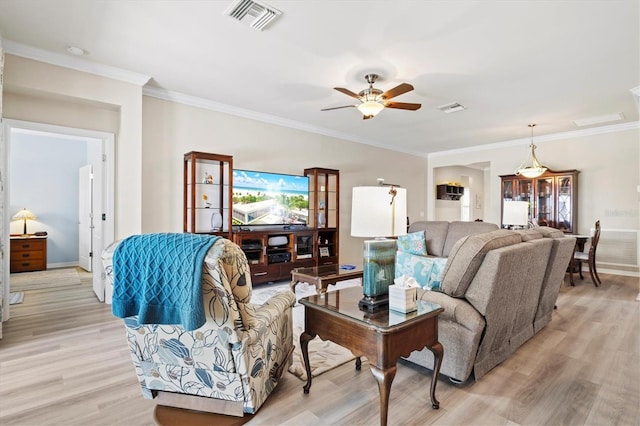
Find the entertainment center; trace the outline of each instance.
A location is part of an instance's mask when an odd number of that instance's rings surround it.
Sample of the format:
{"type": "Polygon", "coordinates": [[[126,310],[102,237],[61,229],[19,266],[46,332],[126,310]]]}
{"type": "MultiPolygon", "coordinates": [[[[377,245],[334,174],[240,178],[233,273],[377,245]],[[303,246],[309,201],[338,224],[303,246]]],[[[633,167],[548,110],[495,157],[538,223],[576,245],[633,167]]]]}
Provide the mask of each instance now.
{"type": "Polygon", "coordinates": [[[253,285],[290,278],[291,269],[339,263],[339,170],[320,168],[306,168],[302,176],[234,169],[232,156],[192,151],[184,155],[184,213],[183,232],[218,235],[233,241],[242,248],[250,266],[253,285]]]}

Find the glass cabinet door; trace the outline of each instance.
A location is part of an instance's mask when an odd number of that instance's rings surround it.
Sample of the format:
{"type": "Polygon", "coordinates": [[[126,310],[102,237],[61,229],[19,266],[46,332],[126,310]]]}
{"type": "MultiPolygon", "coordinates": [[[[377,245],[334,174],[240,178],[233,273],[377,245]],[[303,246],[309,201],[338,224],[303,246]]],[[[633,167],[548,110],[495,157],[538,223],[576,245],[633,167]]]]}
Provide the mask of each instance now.
{"type": "Polygon", "coordinates": [[[528,218],[531,219],[534,217],[532,202],[533,196],[533,181],[529,179],[524,180],[518,180],[514,182],[515,189],[514,198],[515,201],[529,201],[529,209],[528,218]]]}
{"type": "Polygon", "coordinates": [[[574,175],[565,175],[556,177],[557,181],[557,188],[558,192],[557,197],[557,222],[555,227],[569,233],[574,232],[575,225],[574,220],[574,214],[573,207],[575,203],[574,196],[574,175]]]}
{"type": "Polygon", "coordinates": [[[549,177],[547,178],[540,178],[536,180],[536,189],[537,199],[535,215],[538,225],[545,226],[555,227],[554,221],[555,217],[554,206],[555,202],[554,189],[554,177],[549,177]]]}
{"type": "Polygon", "coordinates": [[[502,181],[502,197],[503,201],[513,201],[514,193],[514,181],[512,180],[506,180],[506,179],[502,181]]]}

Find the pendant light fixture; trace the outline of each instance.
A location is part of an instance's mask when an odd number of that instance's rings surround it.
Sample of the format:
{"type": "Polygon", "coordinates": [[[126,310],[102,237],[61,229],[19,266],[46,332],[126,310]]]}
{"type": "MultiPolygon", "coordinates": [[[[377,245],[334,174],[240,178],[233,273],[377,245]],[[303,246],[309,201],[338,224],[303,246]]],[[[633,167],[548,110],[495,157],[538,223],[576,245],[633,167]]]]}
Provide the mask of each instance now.
{"type": "Polygon", "coordinates": [[[531,166],[525,166],[526,160],[520,166],[516,171],[516,175],[523,176],[529,178],[534,178],[538,177],[544,173],[548,168],[540,164],[535,154],[536,147],[533,142],[533,129],[537,124],[530,124],[528,125],[531,129],[530,158],[531,166]]]}

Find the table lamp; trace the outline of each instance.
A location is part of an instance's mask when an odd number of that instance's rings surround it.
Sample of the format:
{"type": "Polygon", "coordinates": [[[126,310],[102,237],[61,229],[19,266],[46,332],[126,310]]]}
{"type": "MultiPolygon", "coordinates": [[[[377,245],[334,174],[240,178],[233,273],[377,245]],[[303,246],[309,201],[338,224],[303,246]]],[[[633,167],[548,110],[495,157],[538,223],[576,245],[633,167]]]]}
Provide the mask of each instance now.
{"type": "Polygon", "coordinates": [[[528,215],[529,211],[529,202],[525,201],[505,201],[503,205],[503,217],[502,224],[512,228],[519,227],[526,228],[528,224],[529,219],[528,215]]]}
{"type": "Polygon", "coordinates": [[[38,218],[31,212],[25,208],[24,209],[20,211],[13,216],[12,215],[12,220],[23,220],[24,222],[23,235],[28,235],[27,232],[27,219],[32,220],[34,220],[38,218]]]}
{"type": "Polygon", "coordinates": [[[397,248],[396,240],[387,238],[406,234],[406,189],[400,188],[394,185],[381,186],[353,187],[352,198],[351,235],[355,237],[372,237],[376,239],[364,241],[363,278],[363,298],[359,303],[360,309],[371,312],[388,305],[388,287],[393,284],[395,268],[395,256],[397,248]]]}

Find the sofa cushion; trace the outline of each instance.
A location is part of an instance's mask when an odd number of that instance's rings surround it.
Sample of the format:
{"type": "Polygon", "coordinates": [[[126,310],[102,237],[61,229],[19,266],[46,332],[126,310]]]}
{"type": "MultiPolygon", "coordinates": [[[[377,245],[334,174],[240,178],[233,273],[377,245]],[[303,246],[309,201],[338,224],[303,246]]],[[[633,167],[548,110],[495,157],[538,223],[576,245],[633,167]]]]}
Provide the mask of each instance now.
{"type": "Polygon", "coordinates": [[[425,232],[414,232],[404,235],[398,236],[397,240],[398,250],[409,253],[413,254],[426,256],[427,254],[425,235],[425,232]]]}
{"type": "Polygon", "coordinates": [[[468,287],[479,268],[487,252],[491,250],[519,243],[521,242],[521,236],[516,232],[509,230],[496,230],[489,232],[467,236],[458,240],[451,250],[448,261],[445,268],[441,286],[443,292],[453,297],[463,297],[468,287]]]}
{"type": "Polygon", "coordinates": [[[445,221],[420,221],[410,224],[409,232],[416,232],[421,231],[425,233],[426,248],[428,254],[441,257],[443,256],[443,250],[449,227],[449,222],[445,221]]]}
{"type": "Polygon", "coordinates": [[[543,234],[542,233],[535,229],[525,229],[521,230],[516,230],[517,233],[520,234],[523,242],[529,241],[537,239],[541,239],[543,238],[543,234]]]}
{"type": "Polygon", "coordinates": [[[534,228],[539,232],[546,238],[562,238],[566,235],[565,234],[564,232],[558,229],[550,227],[545,226],[541,226],[541,227],[534,228]]]}
{"type": "Polygon", "coordinates": [[[406,276],[414,278],[421,288],[435,291],[439,291],[442,278],[447,259],[430,256],[425,256],[417,255],[399,250],[396,254],[395,271],[395,278],[406,276]]]}
{"type": "Polygon", "coordinates": [[[498,230],[499,228],[496,224],[485,222],[479,222],[455,221],[450,223],[444,244],[441,256],[446,257],[450,256],[451,251],[456,242],[460,239],[467,236],[498,230]]]}

